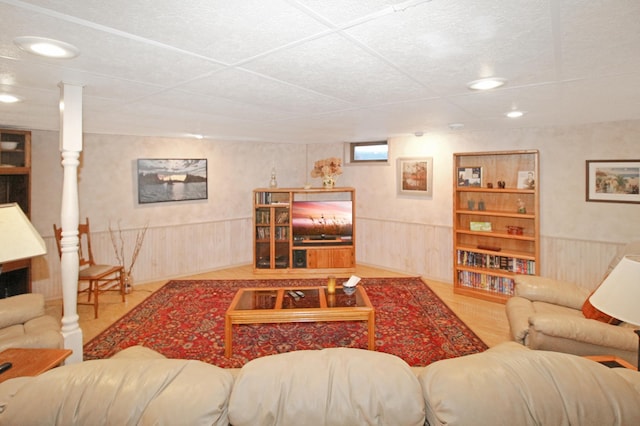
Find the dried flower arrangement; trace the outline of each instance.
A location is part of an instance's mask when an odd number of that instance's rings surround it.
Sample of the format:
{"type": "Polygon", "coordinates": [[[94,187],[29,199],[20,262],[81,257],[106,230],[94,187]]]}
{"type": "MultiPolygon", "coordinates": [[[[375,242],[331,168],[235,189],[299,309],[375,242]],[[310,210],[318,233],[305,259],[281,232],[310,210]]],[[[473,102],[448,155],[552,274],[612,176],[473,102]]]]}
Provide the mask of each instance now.
{"type": "Polygon", "coordinates": [[[323,181],[324,186],[332,187],[334,185],[336,176],[342,174],[341,159],[336,157],[332,157],[325,159],[316,161],[314,164],[314,167],[311,172],[311,177],[321,177],[323,181]]]}

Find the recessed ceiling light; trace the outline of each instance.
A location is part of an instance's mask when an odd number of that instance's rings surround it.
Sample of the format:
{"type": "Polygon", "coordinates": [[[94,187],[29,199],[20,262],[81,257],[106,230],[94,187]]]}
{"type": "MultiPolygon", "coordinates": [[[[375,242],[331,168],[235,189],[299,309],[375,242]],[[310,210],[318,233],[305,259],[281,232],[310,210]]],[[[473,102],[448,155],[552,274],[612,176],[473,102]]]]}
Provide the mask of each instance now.
{"type": "Polygon", "coordinates": [[[512,118],[519,118],[523,116],[524,114],[524,112],[518,110],[514,110],[505,114],[507,117],[512,118]]]}
{"type": "Polygon", "coordinates": [[[485,78],[473,81],[467,84],[468,88],[474,90],[488,90],[503,86],[508,81],[503,78],[490,77],[492,78],[485,78]]]}
{"type": "Polygon", "coordinates": [[[52,58],[65,59],[69,59],[78,56],[80,52],[78,48],[68,43],[48,38],[27,36],[28,37],[18,37],[14,39],[14,43],[23,50],[36,55],[52,58]]]}
{"type": "Polygon", "coordinates": [[[0,93],[0,103],[14,103],[18,102],[22,100],[20,97],[10,94],[6,93],[0,93]]]}
{"type": "Polygon", "coordinates": [[[465,127],[463,123],[451,123],[447,126],[451,129],[449,130],[460,130],[465,127]]]}
{"type": "Polygon", "coordinates": [[[417,137],[422,137],[424,134],[425,133],[421,131],[417,131],[413,134],[417,137]]]}

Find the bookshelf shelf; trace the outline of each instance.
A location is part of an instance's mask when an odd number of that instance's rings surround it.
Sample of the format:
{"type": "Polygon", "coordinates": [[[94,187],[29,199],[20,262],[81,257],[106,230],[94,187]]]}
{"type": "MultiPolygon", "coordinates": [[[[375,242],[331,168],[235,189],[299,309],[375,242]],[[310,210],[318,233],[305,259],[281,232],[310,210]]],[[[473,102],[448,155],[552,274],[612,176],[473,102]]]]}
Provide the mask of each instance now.
{"type": "Polygon", "coordinates": [[[539,204],[539,154],[537,150],[520,150],[513,151],[454,153],[453,215],[454,219],[453,245],[454,267],[454,292],[491,301],[504,303],[513,294],[514,278],[516,274],[537,274],[540,269],[539,204]],[[531,186],[523,177],[534,176],[534,182],[531,186]],[[469,171],[476,173],[467,181],[469,171]]]}

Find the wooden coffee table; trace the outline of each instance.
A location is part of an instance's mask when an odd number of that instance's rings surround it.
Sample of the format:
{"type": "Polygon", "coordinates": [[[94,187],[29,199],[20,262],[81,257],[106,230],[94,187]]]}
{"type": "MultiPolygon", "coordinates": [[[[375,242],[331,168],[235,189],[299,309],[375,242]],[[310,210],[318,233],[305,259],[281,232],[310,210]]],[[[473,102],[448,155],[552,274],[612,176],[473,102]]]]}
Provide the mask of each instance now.
{"type": "Polygon", "coordinates": [[[294,323],[300,322],[366,321],[368,325],[368,350],[375,350],[375,311],[363,287],[358,284],[352,294],[347,294],[342,287],[337,287],[334,294],[327,294],[327,287],[294,287],[272,288],[245,288],[238,291],[225,315],[225,356],[229,358],[232,354],[232,324],[294,323]]]}
{"type": "Polygon", "coordinates": [[[72,354],[72,350],[64,349],[37,349],[15,348],[11,348],[0,352],[0,363],[9,362],[13,364],[10,369],[0,374],[0,383],[12,378],[24,376],[35,376],[61,364],[64,360],[72,354]]]}

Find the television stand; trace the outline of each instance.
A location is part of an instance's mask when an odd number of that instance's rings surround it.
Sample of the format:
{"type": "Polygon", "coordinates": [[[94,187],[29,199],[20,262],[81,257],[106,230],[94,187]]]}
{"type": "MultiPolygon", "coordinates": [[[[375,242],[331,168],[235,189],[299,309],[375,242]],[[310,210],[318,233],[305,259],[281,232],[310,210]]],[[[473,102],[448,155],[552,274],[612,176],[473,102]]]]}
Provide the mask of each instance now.
{"type": "MultiPolygon", "coordinates": [[[[253,245],[254,273],[342,273],[355,271],[355,188],[344,187],[331,189],[315,188],[308,189],[298,188],[261,188],[253,190],[254,202],[254,230],[253,245]],[[327,206],[336,201],[351,201],[351,229],[346,233],[344,228],[325,228],[330,232],[319,234],[317,231],[294,236],[292,219],[293,213],[293,203],[302,200],[297,206],[308,201],[321,204],[325,201],[327,206]]],[[[327,215],[328,221],[331,216],[327,215]]]]}

